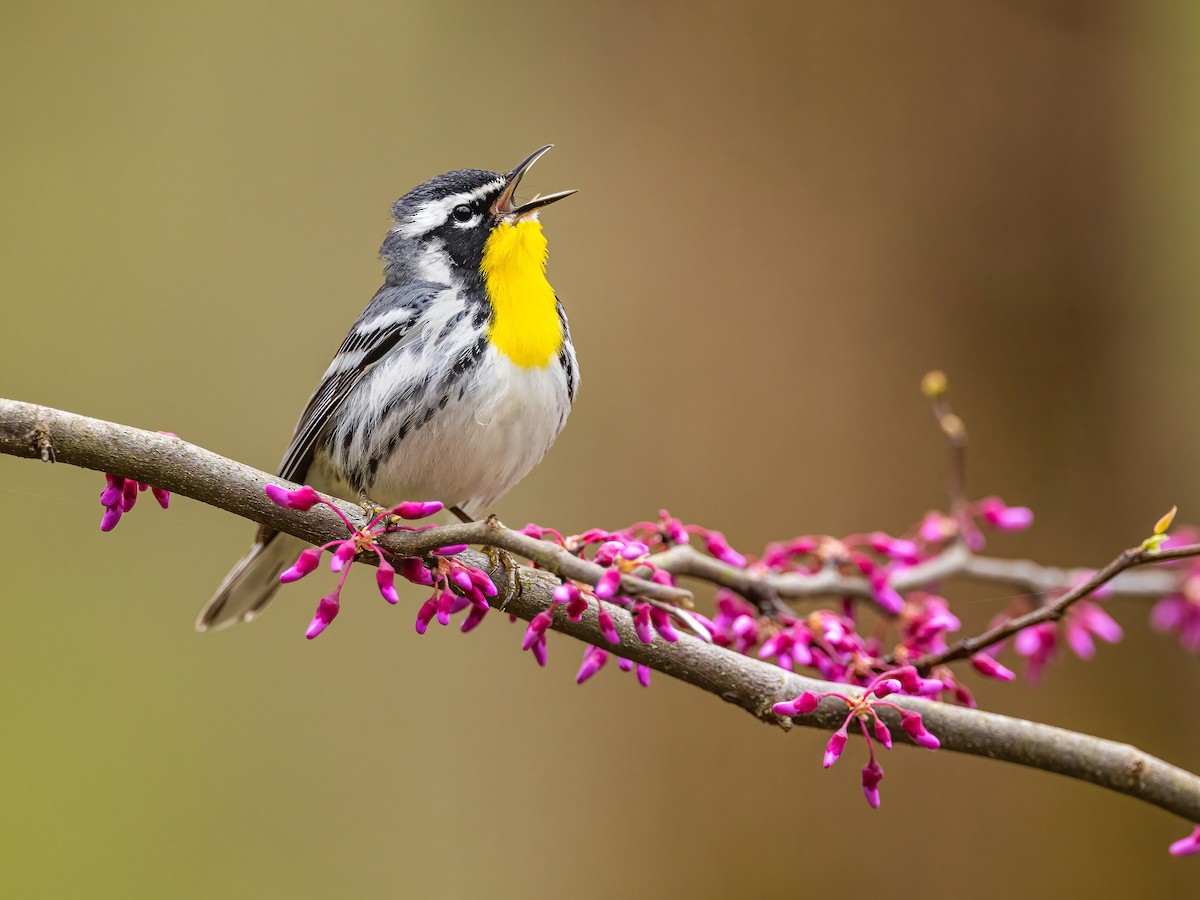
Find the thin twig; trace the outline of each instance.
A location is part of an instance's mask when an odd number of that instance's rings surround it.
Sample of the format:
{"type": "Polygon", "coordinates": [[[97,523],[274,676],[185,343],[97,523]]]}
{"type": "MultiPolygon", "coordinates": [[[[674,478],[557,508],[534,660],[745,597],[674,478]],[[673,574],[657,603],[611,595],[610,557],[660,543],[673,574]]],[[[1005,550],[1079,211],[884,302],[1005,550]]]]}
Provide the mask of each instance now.
{"type": "MultiPolygon", "coordinates": [[[[796,601],[832,597],[871,599],[874,595],[867,580],[859,576],[848,576],[828,568],[812,574],[792,573],[774,574],[751,567],[740,569],[701,553],[691,546],[680,545],[653,556],[651,560],[657,567],[677,576],[693,578],[732,590],[762,609],[765,602],[784,600],[796,601]]],[[[961,543],[955,543],[941,554],[896,573],[889,582],[900,592],[926,588],[953,579],[1010,585],[1032,594],[1048,594],[1071,589],[1094,573],[1093,569],[1046,566],[1029,560],[977,556],[961,543]]],[[[1177,588],[1178,574],[1167,571],[1122,572],[1107,585],[1110,597],[1159,598],[1177,588]]],[[[1165,562],[1178,557],[1162,550],[1151,562],[1165,562]]],[[[781,612],[790,613],[790,609],[784,606],[781,612]]]]}
{"type": "Polygon", "coordinates": [[[1162,551],[1138,547],[1127,549],[1107,565],[1054,600],[1021,616],[1011,618],[977,636],[960,640],[942,652],[924,655],[911,663],[921,670],[926,671],[934,666],[969,657],[1007,639],[1020,631],[1042,623],[1061,619],[1072,605],[1092,594],[1126,570],[1143,565],[1200,556],[1200,544],[1193,544],[1162,551]]]}

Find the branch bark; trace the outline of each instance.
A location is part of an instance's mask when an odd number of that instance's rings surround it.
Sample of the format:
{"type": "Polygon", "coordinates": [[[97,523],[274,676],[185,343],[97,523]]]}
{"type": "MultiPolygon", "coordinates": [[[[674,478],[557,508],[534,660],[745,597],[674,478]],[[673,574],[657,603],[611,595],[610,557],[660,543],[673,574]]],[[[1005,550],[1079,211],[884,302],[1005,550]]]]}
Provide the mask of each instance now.
{"type": "MultiPolygon", "coordinates": [[[[264,484],[287,482],[176,438],[32,404],[0,399],[0,453],[110,472],[158,486],[318,544],[345,536],[345,527],[333,511],[320,505],[305,513],[276,507],[263,493],[264,484]]],[[[938,736],[944,749],[1003,760],[1080,779],[1146,801],[1193,822],[1200,821],[1200,777],[1166,763],[1131,746],[1023,720],[919,699],[891,696],[899,705],[921,713],[929,731],[938,736]]],[[[621,638],[620,655],[733,703],[764,722],[788,729],[794,721],[773,714],[772,704],[794,698],[804,691],[858,693],[855,689],[808,678],[685,635],[675,644],[658,640],[647,646],[637,638],[631,617],[622,608],[608,605],[621,638]]],[[[424,555],[441,546],[463,543],[496,546],[537,562],[542,568],[519,567],[521,589],[504,610],[528,621],[549,606],[559,575],[595,584],[602,569],[555,546],[496,525],[476,523],[389,535],[382,545],[399,555],[424,555]]],[[[572,622],[556,611],[553,629],[611,651],[597,624],[595,607],[591,605],[581,621],[572,622]]],[[[826,699],[813,714],[796,718],[794,723],[833,731],[847,713],[841,701],[826,699]]],[[[687,593],[631,578],[622,589],[663,600],[678,600],[687,593]]],[[[481,553],[466,550],[462,560],[486,570],[502,591],[508,574],[481,553]]],[[[359,506],[331,498],[353,522],[364,521],[359,506]]],[[[892,710],[881,711],[897,740],[908,740],[892,710]]],[[[688,553],[671,551],[681,562],[675,570],[688,575],[688,553]]]]}

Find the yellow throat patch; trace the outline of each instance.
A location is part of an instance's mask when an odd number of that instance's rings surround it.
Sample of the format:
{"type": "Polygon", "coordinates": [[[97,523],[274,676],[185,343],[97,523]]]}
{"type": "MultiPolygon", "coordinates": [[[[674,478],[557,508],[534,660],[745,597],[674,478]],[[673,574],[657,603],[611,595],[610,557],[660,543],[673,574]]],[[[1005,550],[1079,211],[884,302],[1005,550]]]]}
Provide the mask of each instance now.
{"type": "Polygon", "coordinates": [[[553,289],[545,277],[547,241],[537,220],[522,220],[514,225],[502,222],[494,228],[485,245],[481,268],[494,314],[489,334],[490,341],[516,365],[525,368],[545,367],[557,355],[563,345],[563,333],[553,289]]]}

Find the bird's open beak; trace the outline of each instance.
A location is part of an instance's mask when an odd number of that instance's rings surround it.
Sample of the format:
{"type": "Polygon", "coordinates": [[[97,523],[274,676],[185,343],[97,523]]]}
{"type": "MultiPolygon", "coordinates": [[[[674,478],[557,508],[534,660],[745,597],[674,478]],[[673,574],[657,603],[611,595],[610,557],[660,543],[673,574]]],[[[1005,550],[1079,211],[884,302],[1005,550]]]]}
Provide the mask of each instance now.
{"type": "Polygon", "coordinates": [[[499,217],[514,219],[520,219],[548,205],[573,194],[577,190],[568,190],[534,198],[526,203],[519,206],[515,205],[513,198],[523,176],[541,156],[555,145],[549,144],[535,151],[518,164],[506,177],[506,183],[501,193],[492,206],[492,212],[499,217]]]}

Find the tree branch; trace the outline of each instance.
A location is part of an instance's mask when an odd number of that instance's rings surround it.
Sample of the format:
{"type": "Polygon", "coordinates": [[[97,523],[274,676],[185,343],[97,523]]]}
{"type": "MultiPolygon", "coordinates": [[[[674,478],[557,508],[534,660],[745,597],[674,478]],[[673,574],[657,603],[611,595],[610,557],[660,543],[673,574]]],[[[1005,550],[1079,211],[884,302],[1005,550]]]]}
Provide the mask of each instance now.
{"type": "MultiPolygon", "coordinates": [[[[22,402],[0,399],[0,454],[65,463],[133,478],[217,507],[317,544],[345,537],[345,527],[333,511],[320,505],[305,513],[279,508],[263,494],[263,487],[280,479],[175,438],[22,402]]],[[[1080,779],[1141,799],[1192,821],[1200,821],[1200,778],[1129,746],[1041,724],[895,694],[888,699],[922,714],[928,730],[939,737],[945,749],[1003,760],[1080,779]]],[[[772,704],[794,698],[805,691],[859,694],[856,688],[814,680],[685,635],[673,644],[659,639],[648,645],[638,640],[630,614],[617,606],[607,605],[621,638],[620,655],[732,702],[765,722],[789,729],[793,721],[773,714],[772,704]]],[[[495,525],[477,523],[388,535],[381,545],[400,556],[425,555],[442,546],[463,543],[493,545],[537,562],[543,569],[518,568],[521,589],[504,610],[528,621],[548,607],[559,575],[595,584],[602,569],[553,545],[495,525]]],[[[598,626],[595,606],[590,604],[581,621],[572,623],[560,610],[555,612],[553,629],[611,651],[598,626]]],[[[667,558],[679,573],[733,579],[733,572],[698,563],[699,555],[677,548],[655,558],[656,564],[667,558]]],[[[847,711],[841,701],[826,699],[814,713],[794,719],[798,724],[831,730],[839,726],[847,711]]],[[[622,590],[663,600],[678,600],[687,593],[631,578],[622,590]]],[[[460,556],[466,563],[484,568],[503,591],[507,574],[480,553],[468,551],[460,556]]],[[[356,505],[334,500],[351,521],[363,522],[363,512],[356,505]]],[[[880,712],[899,740],[908,740],[892,710],[880,712]]],[[[747,581],[744,590],[762,590],[747,581]]],[[[840,588],[832,593],[856,594],[840,588]]]]}

